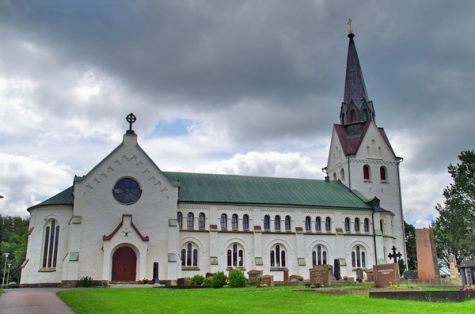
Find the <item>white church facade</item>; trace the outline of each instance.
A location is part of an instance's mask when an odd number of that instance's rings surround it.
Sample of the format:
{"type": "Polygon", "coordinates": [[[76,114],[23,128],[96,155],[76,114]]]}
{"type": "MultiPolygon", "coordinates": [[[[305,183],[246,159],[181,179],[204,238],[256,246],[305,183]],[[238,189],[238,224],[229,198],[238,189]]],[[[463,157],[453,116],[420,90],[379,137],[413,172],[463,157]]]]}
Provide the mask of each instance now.
{"type": "Polygon", "coordinates": [[[373,104],[368,101],[363,81],[348,78],[349,66],[356,61],[360,70],[352,35],[350,34],[346,84],[363,84],[366,100],[356,104],[350,93],[348,99],[346,90],[359,90],[354,87],[345,87],[345,96],[339,125],[334,126],[327,167],[328,177],[324,180],[296,179],[173,172],[162,171],[138,144],[136,133],[131,129],[136,117],[129,115],[130,128],[124,135],[123,142],[86,175],[75,177],[71,187],[43,202],[28,209],[31,215],[26,259],[22,266],[21,286],[32,286],[40,284],[68,285],[86,276],[106,282],[115,281],[135,281],[143,279],[170,280],[202,274],[238,269],[246,273],[254,269],[273,276],[276,281],[283,281],[293,274],[309,278],[309,268],[319,264],[333,264],[338,259],[342,276],[355,277],[357,269],[371,268],[373,264],[391,262],[387,256],[392,246],[404,251],[403,223],[398,166],[401,159],[395,155],[383,130],[375,126],[373,104]],[[355,119],[363,114],[366,109],[366,119],[355,119]]]}

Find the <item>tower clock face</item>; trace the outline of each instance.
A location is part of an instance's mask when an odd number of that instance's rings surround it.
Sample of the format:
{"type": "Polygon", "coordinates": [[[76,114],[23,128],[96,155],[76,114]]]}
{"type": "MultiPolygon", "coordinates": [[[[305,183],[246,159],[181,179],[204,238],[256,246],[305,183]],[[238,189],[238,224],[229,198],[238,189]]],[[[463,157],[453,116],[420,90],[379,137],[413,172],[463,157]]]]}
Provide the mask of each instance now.
{"type": "Polygon", "coordinates": [[[140,199],[142,192],[138,183],[134,178],[126,177],[119,180],[115,185],[112,191],[114,198],[120,203],[124,205],[131,205],[135,203],[140,199]]]}

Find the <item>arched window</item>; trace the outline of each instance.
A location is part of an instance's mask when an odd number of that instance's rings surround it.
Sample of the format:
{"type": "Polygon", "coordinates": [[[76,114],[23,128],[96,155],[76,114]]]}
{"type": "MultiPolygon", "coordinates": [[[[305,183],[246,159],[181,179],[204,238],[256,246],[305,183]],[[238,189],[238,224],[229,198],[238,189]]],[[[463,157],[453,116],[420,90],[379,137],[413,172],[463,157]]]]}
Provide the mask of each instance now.
{"type": "Polygon", "coordinates": [[[344,227],[345,225],[345,231],[348,232],[350,231],[350,218],[346,217],[348,218],[345,218],[344,227]]]}
{"type": "Polygon", "coordinates": [[[290,231],[291,229],[291,218],[290,216],[286,216],[285,219],[285,229],[286,231],[290,231]]]}
{"type": "Polygon", "coordinates": [[[330,231],[331,231],[331,219],[330,217],[326,217],[325,222],[325,228],[327,232],[330,231]]]}
{"type": "Polygon", "coordinates": [[[370,169],[369,165],[364,165],[363,168],[363,174],[364,180],[370,180],[370,169]]]}
{"type": "Polygon", "coordinates": [[[336,181],[337,180],[337,176],[336,173],[333,173],[333,180],[336,181]]]}
{"type": "Polygon", "coordinates": [[[269,215],[265,215],[264,218],[264,229],[266,230],[270,230],[270,217],[269,215]]]}
{"type": "Polygon", "coordinates": [[[205,229],[205,215],[204,213],[200,213],[199,216],[199,229],[205,229]]]}
{"type": "Polygon", "coordinates": [[[196,266],[194,267],[198,266],[198,251],[197,247],[194,243],[190,242],[184,244],[181,251],[181,256],[182,266],[189,267],[196,266]]]}
{"type": "Polygon", "coordinates": [[[383,165],[381,168],[380,166],[380,177],[381,181],[386,181],[387,179],[386,173],[386,169],[383,165]]]}
{"type": "Polygon", "coordinates": [[[345,172],[343,168],[341,168],[340,171],[340,179],[341,181],[345,181],[345,172]]]}
{"type": "Polygon", "coordinates": [[[180,229],[182,228],[182,224],[183,216],[181,212],[178,212],[177,215],[177,222],[180,229]]]}
{"type": "Polygon", "coordinates": [[[56,267],[58,251],[59,235],[60,230],[59,225],[55,219],[50,219],[46,224],[44,228],[44,237],[42,267],[45,268],[52,268],[56,267]]]}
{"type": "Polygon", "coordinates": [[[368,113],[366,109],[364,109],[363,112],[363,120],[365,123],[368,119],[368,113]]]}
{"type": "Polygon", "coordinates": [[[366,254],[364,250],[361,246],[358,245],[354,247],[351,254],[352,258],[352,266],[353,268],[357,267],[361,267],[365,268],[366,266],[366,254]]]}
{"type": "Polygon", "coordinates": [[[221,230],[227,230],[227,215],[223,213],[221,216],[221,230]]]}
{"type": "Polygon", "coordinates": [[[233,230],[237,230],[238,228],[238,216],[237,214],[233,214],[232,217],[232,228],[233,230]]]}
{"type": "Polygon", "coordinates": [[[312,265],[314,266],[316,265],[327,264],[327,251],[325,247],[321,245],[318,245],[313,249],[312,254],[312,265]]]}
{"type": "Polygon", "coordinates": [[[236,243],[232,243],[227,252],[227,266],[230,267],[243,267],[244,263],[243,258],[244,257],[243,250],[242,246],[236,243]]]}
{"type": "Polygon", "coordinates": [[[382,218],[380,221],[380,230],[382,234],[385,234],[384,225],[384,221],[382,218]]]}
{"type": "Polygon", "coordinates": [[[305,219],[305,230],[307,231],[311,231],[311,219],[308,215],[305,219]]]}
{"type": "Polygon", "coordinates": [[[245,230],[249,230],[249,217],[246,213],[244,216],[243,214],[243,229],[245,230]]]}
{"type": "Polygon", "coordinates": [[[355,218],[354,225],[354,230],[355,232],[359,232],[360,230],[360,220],[359,218],[355,218]]]}
{"type": "Polygon", "coordinates": [[[364,232],[369,232],[369,220],[370,219],[366,218],[364,220],[364,232]]]}
{"type": "Polygon", "coordinates": [[[321,231],[321,219],[320,217],[316,217],[315,226],[316,231],[319,231],[317,232],[321,231]]]}
{"type": "Polygon", "coordinates": [[[284,248],[283,248],[278,244],[271,249],[270,256],[271,267],[286,267],[286,257],[284,248]]]}
{"type": "Polygon", "coordinates": [[[276,231],[281,229],[281,220],[279,215],[276,215],[275,218],[274,222],[274,226],[276,231]]]}
{"type": "Polygon", "coordinates": [[[193,228],[194,226],[194,214],[190,212],[189,214],[188,212],[187,219],[187,227],[189,228],[193,228]]]}

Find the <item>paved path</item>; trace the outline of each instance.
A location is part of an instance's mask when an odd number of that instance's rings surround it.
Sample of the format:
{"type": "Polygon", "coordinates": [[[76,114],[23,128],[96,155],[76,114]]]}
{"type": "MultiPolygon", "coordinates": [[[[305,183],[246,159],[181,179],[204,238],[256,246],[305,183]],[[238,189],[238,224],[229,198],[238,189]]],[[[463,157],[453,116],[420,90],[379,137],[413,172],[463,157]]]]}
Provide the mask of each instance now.
{"type": "Polygon", "coordinates": [[[57,291],[68,290],[63,288],[19,288],[17,289],[6,289],[0,297],[0,313],[5,314],[41,314],[45,313],[52,314],[75,314],[56,294],[57,291]]]}

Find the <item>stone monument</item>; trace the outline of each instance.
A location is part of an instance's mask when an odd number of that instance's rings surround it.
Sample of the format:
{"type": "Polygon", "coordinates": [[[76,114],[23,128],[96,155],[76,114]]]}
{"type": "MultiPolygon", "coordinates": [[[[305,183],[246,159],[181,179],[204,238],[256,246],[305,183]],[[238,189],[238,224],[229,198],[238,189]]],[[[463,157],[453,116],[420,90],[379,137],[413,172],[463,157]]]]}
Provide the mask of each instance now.
{"type": "Polygon", "coordinates": [[[451,277],[455,277],[459,276],[458,269],[457,271],[456,264],[456,259],[454,255],[452,254],[451,253],[449,257],[449,261],[450,273],[451,277]]]}
{"type": "Polygon", "coordinates": [[[424,229],[416,229],[416,246],[417,252],[418,270],[418,274],[420,278],[425,279],[433,279],[438,277],[438,272],[437,259],[435,247],[435,243],[433,233],[431,229],[422,228],[424,229]]]}
{"type": "Polygon", "coordinates": [[[310,273],[310,283],[313,284],[320,284],[326,287],[331,286],[332,274],[332,265],[323,264],[321,265],[315,265],[313,268],[309,269],[310,273]]]}
{"type": "Polygon", "coordinates": [[[391,284],[395,285],[399,285],[400,282],[399,265],[394,263],[387,264],[381,264],[373,266],[375,288],[384,288],[390,286],[391,284]]]}

